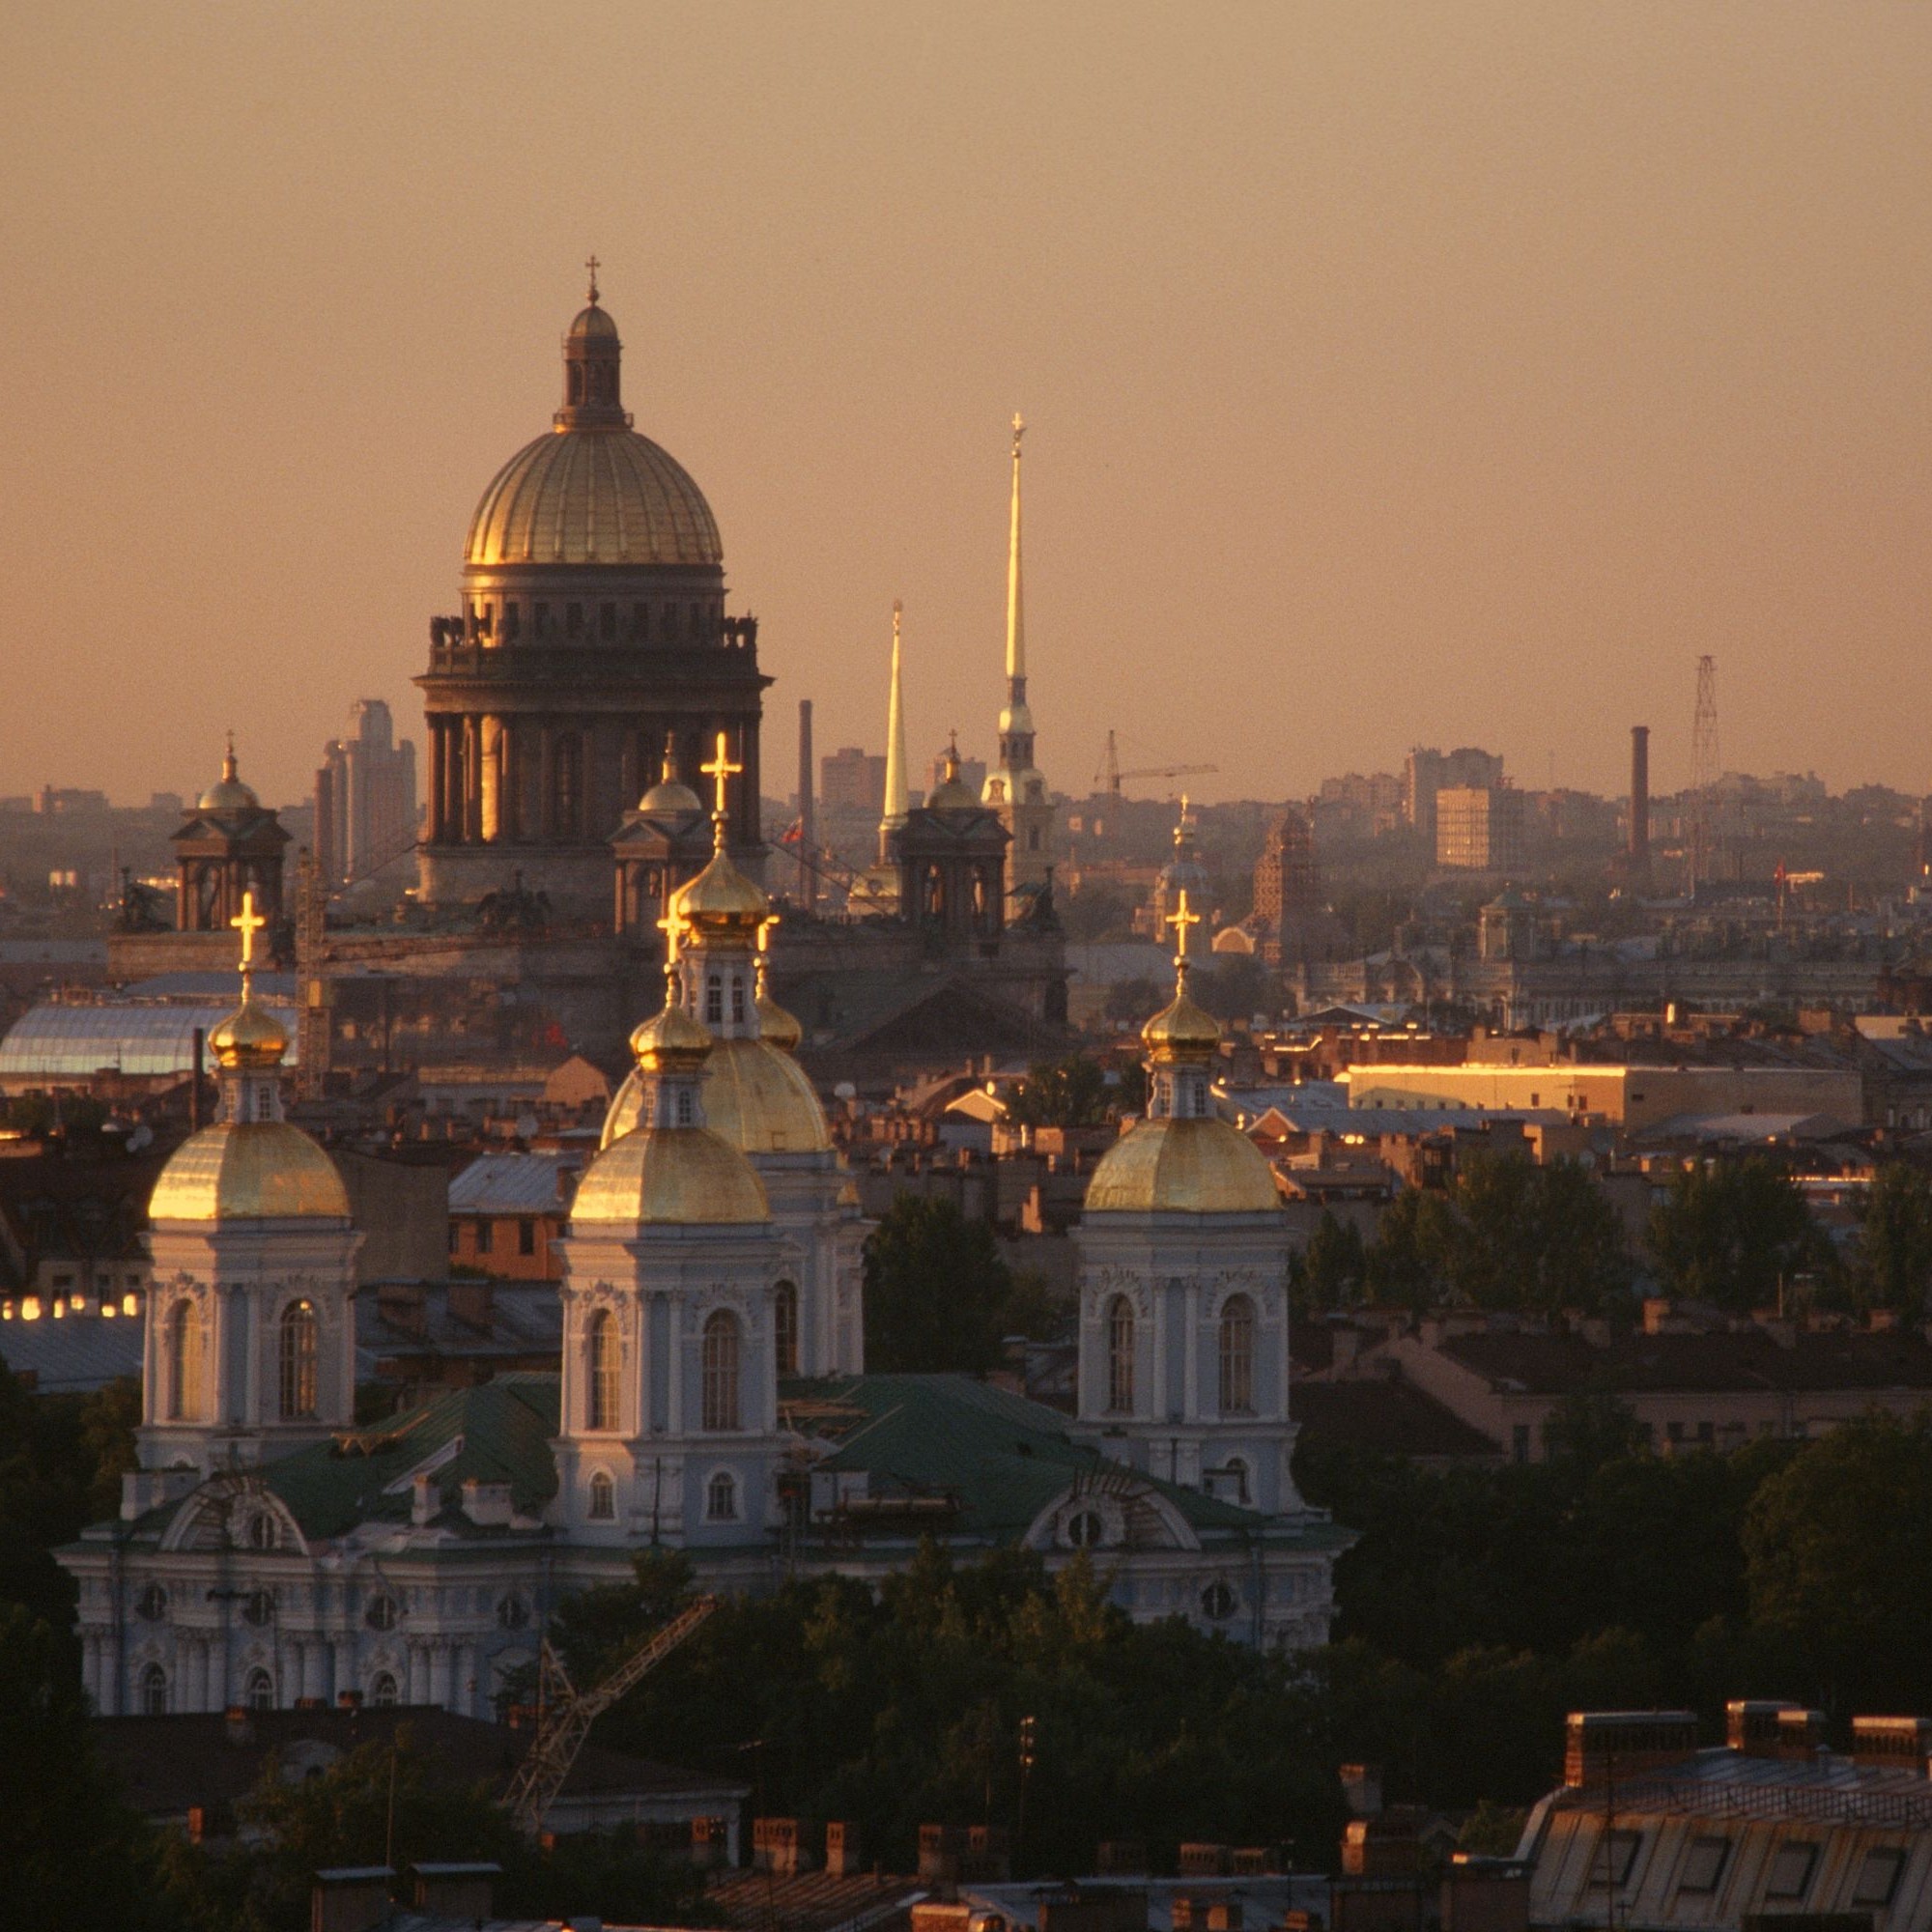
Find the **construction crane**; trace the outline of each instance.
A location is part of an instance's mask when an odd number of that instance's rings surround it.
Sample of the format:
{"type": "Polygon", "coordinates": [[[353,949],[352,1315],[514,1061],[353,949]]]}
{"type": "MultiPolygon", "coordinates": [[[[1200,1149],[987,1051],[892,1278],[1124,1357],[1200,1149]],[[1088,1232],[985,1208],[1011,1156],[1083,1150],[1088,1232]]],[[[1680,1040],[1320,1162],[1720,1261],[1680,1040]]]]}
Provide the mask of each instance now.
{"type": "Polygon", "coordinates": [[[577,1691],[561,1659],[545,1639],[540,1654],[540,1714],[536,1737],[513,1776],[504,1802],[515,1822],[527,1833],[536,1833],[568,1775],[595,1719],[623,1696],[700,1627],[720,1605],[717,1596],[698,1596],[592,1690],[577,1691]]]}
{"type": "Polygon", "coordinates": [[[1104,781],[1106,790],[1113,795],[1120,795],[1124,782],[1142,779],[1158,778],[1171,780],[1176,778],[1218,772],[1218,766],[1211,763],[1196,763],[1122,771],[1119,764],[1116,732],[1111,728],[1107,733],[1101,767],[1094,775],[1094,782],[1097,788],[1104,781]]]}

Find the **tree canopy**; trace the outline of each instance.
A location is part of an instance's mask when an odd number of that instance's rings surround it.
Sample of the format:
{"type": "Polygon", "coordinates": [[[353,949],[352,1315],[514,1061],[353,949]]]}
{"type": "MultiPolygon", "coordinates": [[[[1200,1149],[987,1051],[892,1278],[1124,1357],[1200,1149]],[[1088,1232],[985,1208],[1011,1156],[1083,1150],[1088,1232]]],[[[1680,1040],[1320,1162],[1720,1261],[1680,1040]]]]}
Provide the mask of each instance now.
{"type": "Polygon", "coordinates": [[[966,1217],[950,1199],[901,1192],[867,1239],[864,1264],[867,1363],[874,1373],[981,1373],[999,1362],[1007,1307],[1014,1293],[1013,1279],[987,1223],[966,1217]]]}

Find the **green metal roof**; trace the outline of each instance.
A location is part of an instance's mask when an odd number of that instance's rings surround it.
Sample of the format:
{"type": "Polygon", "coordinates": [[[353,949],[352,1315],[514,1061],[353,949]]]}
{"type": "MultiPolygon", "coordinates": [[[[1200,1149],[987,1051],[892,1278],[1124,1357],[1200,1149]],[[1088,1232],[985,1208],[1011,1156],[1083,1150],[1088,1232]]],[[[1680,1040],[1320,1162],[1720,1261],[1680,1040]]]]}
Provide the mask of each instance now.
{"type": "MultiPolygon", "coordinates": [[[[555,1376],[511,1374],[475,1387],[448,1392],[382,1424],[296,1452],[263,1466],[265,1484],[292,1510],[306,1537],[340,1536],[362,1521],[410,1520],[413,1499],[408,1488],[389,1494],[390,1488],[458,1436],[462,1446],[434,1472],[445,1504],[453,1504],[465,1480],[509,1484],[514,1506],[524,1515],[537,1515],[556,1489],[555,1469],[550,1444],[558,1425],[559,1381],[555,1376]]],[[[468,1520],[458,1516],[447,1526],[468,1527],[468,1520]]]]}
{"type": "Polygon", "coordinates": [[[786,1395],[806,1401],[840,1405],[861,1411],[819,1470],[867,1472],[871,1495],[949,1496],[958,1505],[950,1529],[998,1542],[1016,1539],[1081,1476],[1144,1485],[1171,1503],[1205,1542],[1223,1534],[1265,1534],[1268,1520],[1260,1513],[1126,1469],[1068,1435],[1062,1412],[962,1376],[869,1375],[786,1384],[786,1395]]]}

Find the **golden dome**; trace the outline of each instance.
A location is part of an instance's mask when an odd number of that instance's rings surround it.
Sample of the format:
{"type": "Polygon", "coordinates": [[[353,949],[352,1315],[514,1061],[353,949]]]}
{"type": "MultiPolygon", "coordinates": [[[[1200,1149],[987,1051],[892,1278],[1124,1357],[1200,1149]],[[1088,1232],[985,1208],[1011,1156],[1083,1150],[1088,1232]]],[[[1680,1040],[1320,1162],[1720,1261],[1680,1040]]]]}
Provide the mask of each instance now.
{"type": "Polygon", "coordinates": [[[649,1071],[696,1073],[709,1056],[714,1043],[710,1035],[674,1001],[650,1016],[631,1035],[631,1051],[638,1056],[638,1065],[649,1071]]]}
{"type": "Polygon", "coordinates": [[[594,339],[616,341],[617,330],[612,317],[593,300],[575,317],[567,333],[569,339],[576,340],[594,339]]]}
{"type": "Polygon", "coordinates": [[[208,1221],[244,1219],[316,1218],[348,1219],[351,1209],[342,1179],[327,1153],[302,1131],[284,1122],[223,1122],[197,1132],[172,1155],[157,1179],[148,1207],[153,1221],[208,1221]]]}
{"type": "Polygon", "coordinates": [[[239,779],[237,761],[231,735],[224,760],[221,778],[199,797],[198,809],[204,811],[224,812],[260,810],[259,798],[252,788],[239,779]]]}
{"type": "Polygon", "coordinates": [[[649,565],[716,566],[722,563],[722,542],[711,511],[694,479],[667,451],[634,431],[616,425],[555,430],[531,441],[509,460],[485,491],[473,517],[465,555],[468,565],[649,565]]]}
{"type": "Polygon", "coordinates": [[[764,989],[761,981],[754,1003],[762,1041],[787,1057],[795,1053],[802,1041],[803,1028],[797,1017],[781,1006],[764,989]]]}
{"type": "Polygon", "coordinates": [[[763,1185],[742,1152],[708,1128],[675,1127],[632,1130],[607,1147],[588,1167],[577,1191],[570,1214],[572,1225],[604,1224],[745,1225],[768,1221],[769,1208],[763,1185]]]}
{"type": "Polygon", "coordinates": [[[700,873],[673,895],[671,917],[715,941],[725,935],[738,935],[746,946],[753,945],[757,928],[770,914],[769,898],[760,888],[738,869],[724,851],[716,850],[700,873]]]}
{"type": "Polygon", "coordinates": [[[1096,1166],[1084,1201],[1086,1212],[1128,1212],[1253,1213],[1277,1210],[1281,1200],[1267,1160],[1241,1132],[1216,1117],[1189,1119],[1158,1119],[1142,1122],[1124,1134],[1096,1166]]]}
{"type": "Polygon", "coordinates": [[[1222,1036],[1218,1022],[1196,1004],[1186,991],[1184,977],[1178,986],[1174,1001],[1143,1026],[1141,1037],[1151,1056],[1157,1064],[1170,1064],[1177,1061],[1209,1061],[1218,1053],[1222,1036]]]}
{"type": "MultiPolygon", "coordinates": [[[[733,1038],[714,1043],[700,1090],[707,1127],[746,1153],[822,1151],[830,1147],[829,1133],[817,1096],[802,1067],[768,1039],[733,1038]]],[[[604,1122],[600,1145],[606,1149],[638,1127],[642,1102],[642,1082],[635,1072],[620,1086],[604,1122]]]]}
{"type": "Polygon", "coordinates": [[[280,1022],[268,1010],[254,1002],[251,992],[245,989],[241,1007],[210,1032],[208,1044],[218,1065],[226,1069],[271,1069],[281,1065],[289,1044],[289,1035],[280,1022]]]}

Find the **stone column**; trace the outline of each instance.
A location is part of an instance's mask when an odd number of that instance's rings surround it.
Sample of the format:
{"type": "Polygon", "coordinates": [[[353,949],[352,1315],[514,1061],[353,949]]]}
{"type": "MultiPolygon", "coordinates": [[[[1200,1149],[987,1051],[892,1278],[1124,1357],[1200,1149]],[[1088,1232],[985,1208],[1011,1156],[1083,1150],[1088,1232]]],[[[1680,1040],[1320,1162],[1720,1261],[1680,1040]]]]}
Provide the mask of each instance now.
{"type": "Polygon", "coordinates": [[[338,1636],[333,1643],[333,1681],[337,1693],[359,1688],[355,1671],[356,1641],[353,1636],[338,1636]]]}
{"type": "Polygon", "coordinates": [[[482,842],[495,844],[502,838],[503,746],[500,721],[492,714],[479,720],[477,734],[479,754],[477,787],[478,831],[482,842]]]}
{"type": "Polygon", "coordinates": [[[586,842],[600,837],[602,818],[598,806],[599,775],[596,748],[596,719],[588,718],[579,721],[580,762],[579,838],[586,842]]]}
{"type": "Polygon", "coordinates": [[[452,1649],[449,1639],[439,1637],[432,1640],[429,1659],[430,1701],[446,1709],[451,1705],[452,1649]]]}
{"type": "Polygon", "coordinates": [[[98,1711],[100,1707],[99,1675],[101,1657],[101,1640],[99,1634],[91,1631],[83,1634],[83,1688],[98,1711]]]}
{"type": "Polygon", "coordinates": [[[179,1708],[196,1712],[205,1712],[210,1709],[209,1692],[210,1659],[208,1642],[203,1638],[197,1638],[185,1646],[184,1666],[187,1688],[186,1698],[179,1708]]]}
{"type": "Polygon", "coordinates": [[[522,838],[522,730],[511,719],[498,719],[499,737],[499,838],[508,842],[522,838]]]}
{"type": "Polygon", "coordinates": [[[635,810],[643,789],[639,778],[638,734],[634,725],[627,724],[620,726],[619,781],[620,812],[635,810]]]}
{"type": "Polygon", "coordinates": [[[541,724],[539,732],[539,793],[538,827],[541,839],[546,844],[554,842],[556,834],[555,759],[554,725],[547,718],[541,724]]]}
{"type": "Polygon", "coordinates": [[[466,843],[479,843],[481,837],[481,737],[478,718],[467,715],[462,722],[463,741],[463,838],[466,843]]]}
{"type": "Polygon", "coordinates": [[[302,1673],[300,1694],[306,1698],[327,1700],[329,1694],[327,1676],[328,1655],[326,1640],[317,1637],[304,1640],[301,1649],[302,1673]]]}

